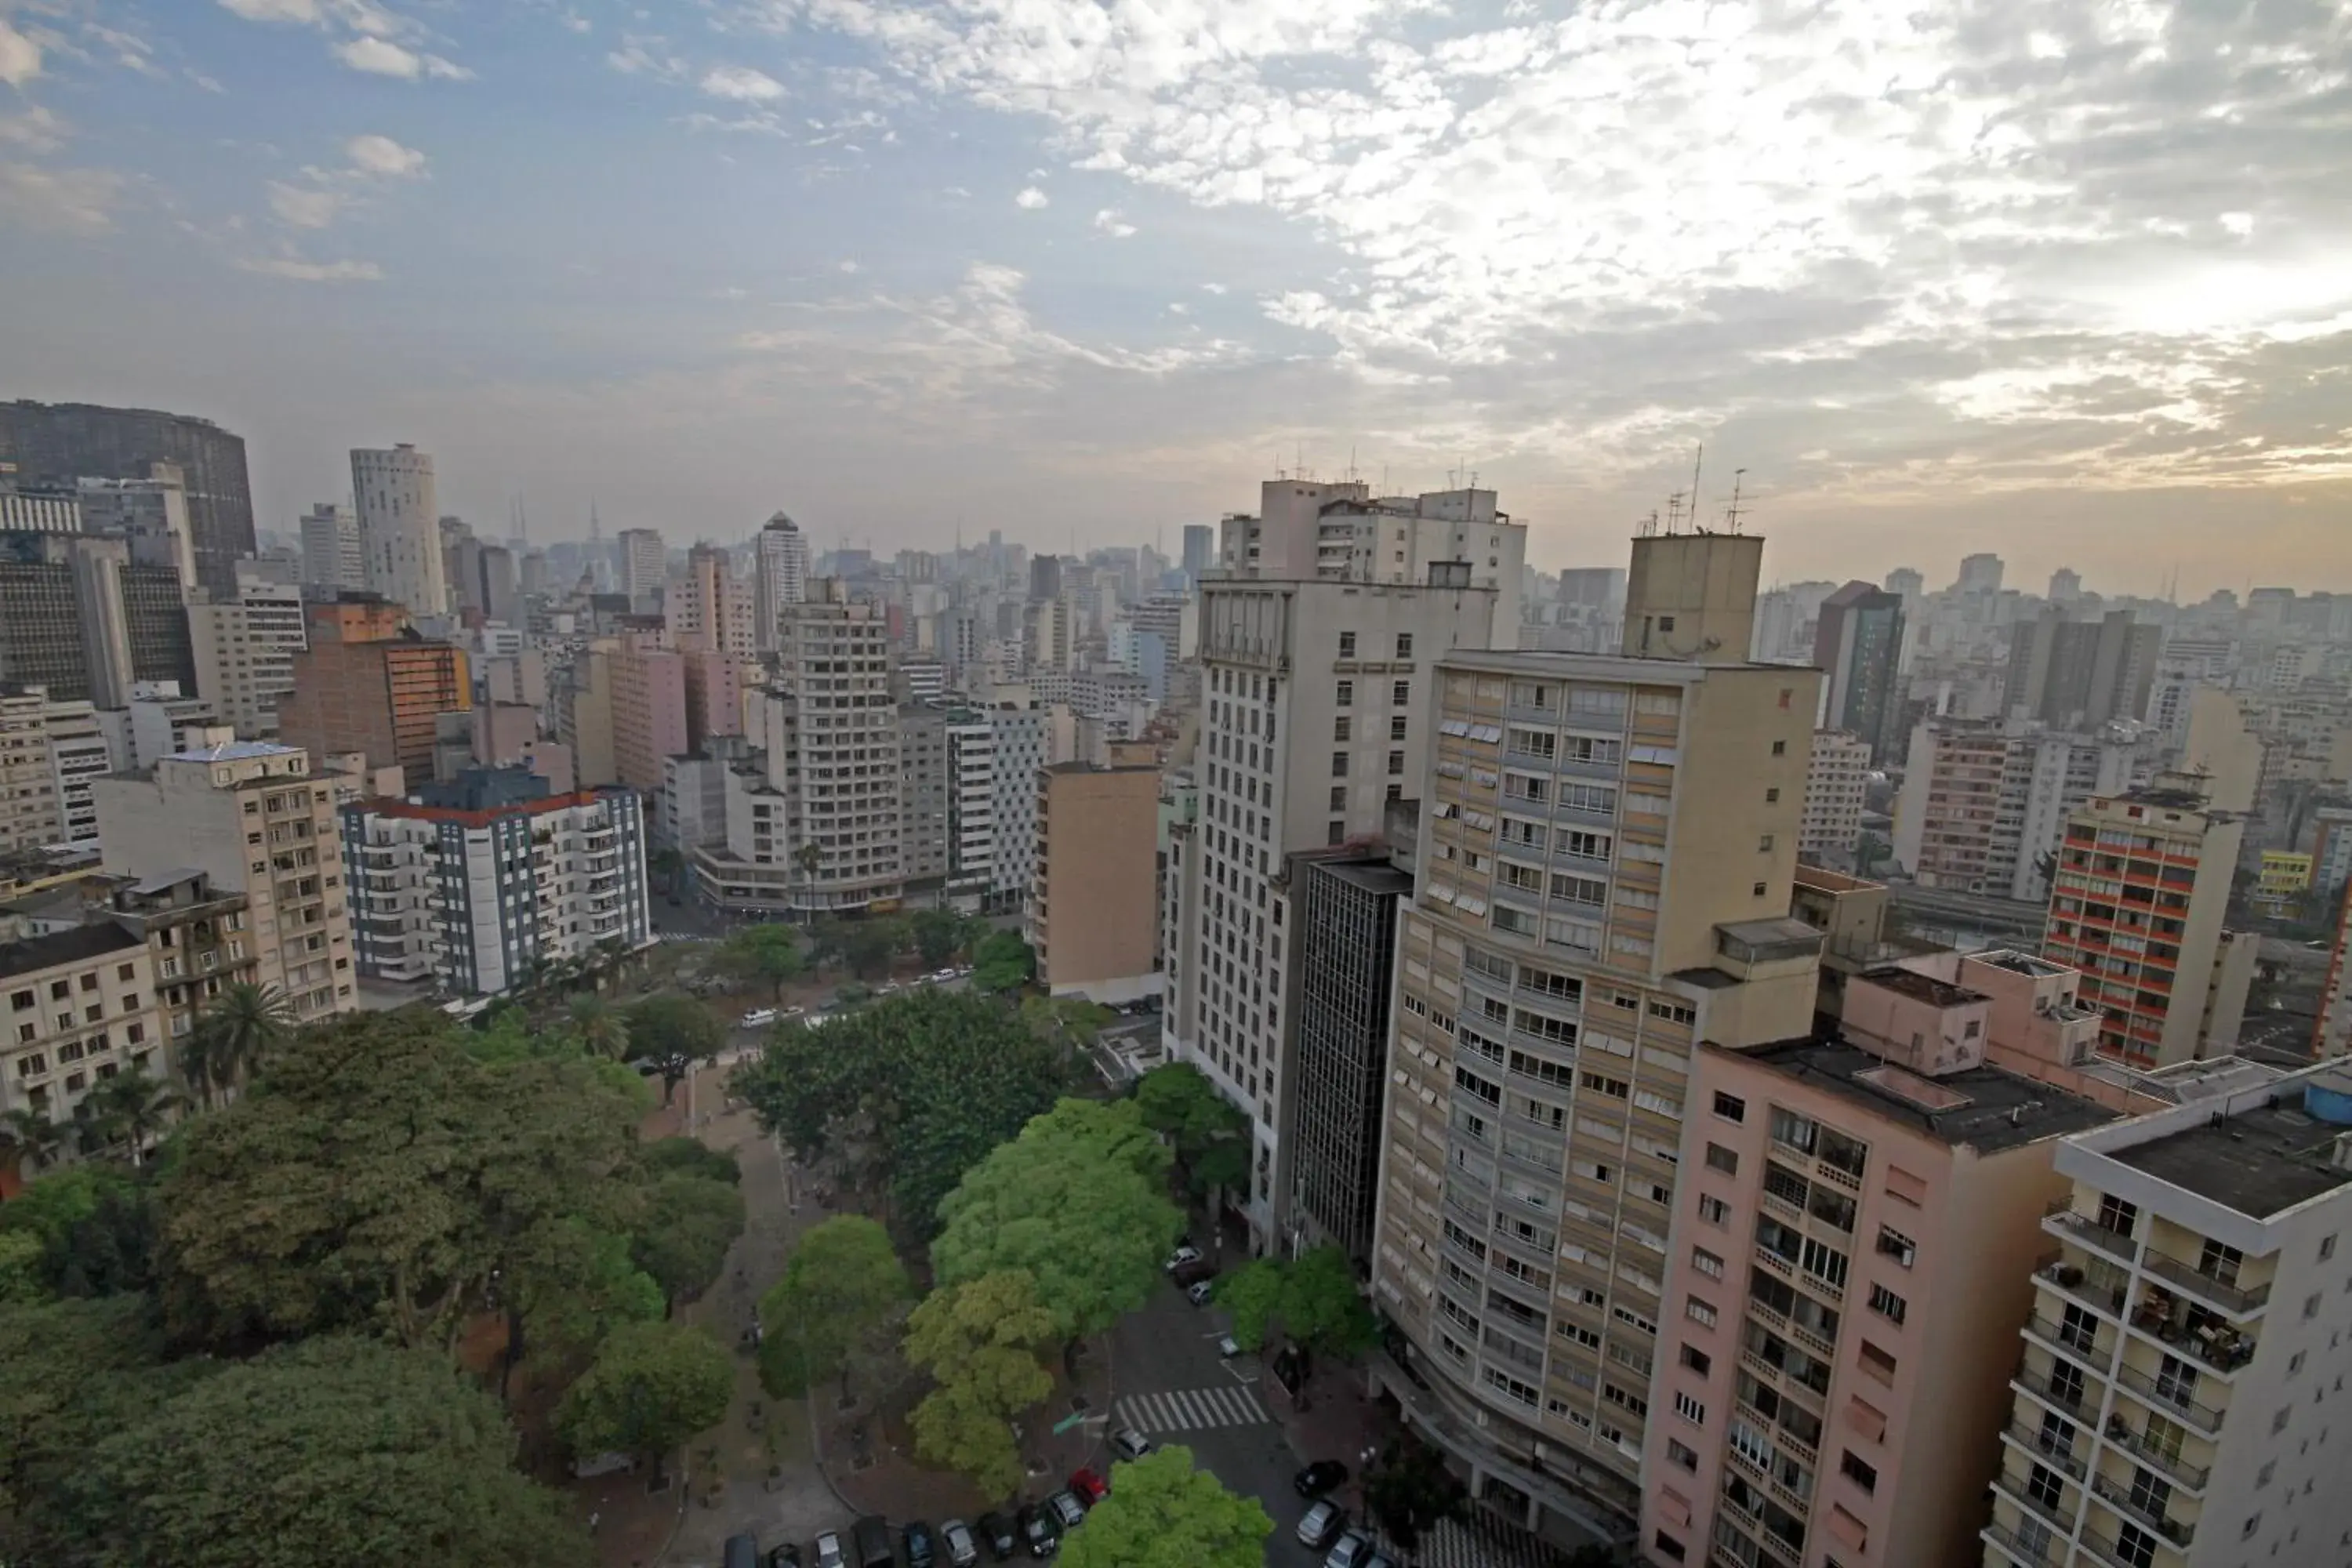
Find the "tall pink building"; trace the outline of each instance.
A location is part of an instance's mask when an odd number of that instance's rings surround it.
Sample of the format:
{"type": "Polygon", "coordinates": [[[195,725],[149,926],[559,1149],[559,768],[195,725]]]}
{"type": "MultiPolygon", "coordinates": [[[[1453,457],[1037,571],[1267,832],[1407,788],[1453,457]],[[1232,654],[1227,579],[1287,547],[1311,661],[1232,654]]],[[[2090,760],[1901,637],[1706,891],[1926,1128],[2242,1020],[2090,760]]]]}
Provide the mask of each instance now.
{"type": "Polygon", "coordinates": [[[611,658],[614,765],[621,782],[646,795],[657,795],[663,788],[665,757],[689,752],[685,657],[658,647],[649,640],[631,636],[611,658]]]}
{"type": "Polygon", "coordinates": [[[2052,1168],[2058,1141],[2114,1118],[2094,1101],[1986,1063],[1996,998],[1910,969],[1885,968],[1849,980],[1839,1034],[1738,1053],[1706,1046],[1695,1054],[1643,1453],[1643,1544],[1655,1563],[1733,1563],[1747,1568],[1937,1568],[1978,1562],[2021,1326],[2032,1307],[2032,1268],[2047,1245],[2039,1222],[2068,1185],[2052,1168]]]}

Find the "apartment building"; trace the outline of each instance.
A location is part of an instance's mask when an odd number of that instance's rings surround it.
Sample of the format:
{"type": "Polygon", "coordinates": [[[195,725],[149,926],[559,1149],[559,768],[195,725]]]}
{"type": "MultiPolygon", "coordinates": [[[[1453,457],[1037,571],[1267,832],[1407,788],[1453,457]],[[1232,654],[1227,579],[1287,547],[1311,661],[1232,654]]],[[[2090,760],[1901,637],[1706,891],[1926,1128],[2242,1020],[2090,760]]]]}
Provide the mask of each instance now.
{"type": "Polygon", "coordinates": [[[2129,787],[2137,754],[2129,741],[2116,733],[2078,734],[2003,727],[1998,723],[1936,719],[1915,729],[1895,813],[1894,853],[1922,886],[2040,903],[2049,893],[2045,868],[2070,815],[2094,798],[2129,787]]]}
{"type": "Polygon", "coordinates": [[[689,550],[685,577],[667,590],[667,631],[673,646],[682,649],[698,649],[735,658],[751,658],[758,652],[756,632],[753,584],[735,577],[728,552],[707,543],[698,543],[689,550]]]}
{"type": "Polygon", "coordinates": [[[677,652],[657,647],[650,637],[631,635],[609,657],[614,766],[619,782],[649,795],[659,793],[666,757],[691,752],[695,745],[689,731],[686,659],[677,652]]]}
{"type": "Polygon", "coordinates": [[[984,710],[991,734],[989,806],[992,826],[990,900],[999,908],[1018,908],[1030,895],[1035,862],[1037,794],[1034,782],[1039,770],[1052,762],[1073,760],[1055,742],[1051,712],[1034,706],[996,706],[984,710]]]}
{"type": "Polygon", "coordinates": [[[977,910],[985,902],[997,876],[996,767],[996,729],[985,713],[967,708],[951,710],[946,726],[949,868],[946,893],[959,907],[977,910]]]}
{"type": "Polygon", "coordinates": [[[307,648],[304,605],[299,587],[240,576],[235,598],[215,602],[200,589],[191,596],[187,610],[197,696],[212,704],[221,719],[245,739],[261,738],[277,732],[278,710],[295,685],[295,658],[307,648]]]}
{"type": "Polygon", "coordinates": [[[245,895],[259,984],[284,991],[299,1020],[308,1022],[357,1005],[351,932],[331,784],[312,773],[310,755],[299,748],[263,742],[231,742],[163,758],[149,777],[114,775],[93,783],[106,869],[148,879],[185,869],[203,870],[222,891],[245,895]]]}
{"type": "Polygon", "coordinates": [[[2051,891],[2042,954],[2083,972],[2082,999],[2105,1015],[2098,1048],[2134,1068],[2161,1066],[2227,1050],[2237,1039],[2257,944],[2251,933],[2230,933],[2223,925],[2243,826],[2237,814],[2210,809],[2194,777],[2167,773],[2149,787],[2096,798],[2069,817],[2051,891]]]}
{"type": "Polygon", "coordinates": [[[31,849],[65,841],[64,820],[47,729],[48,700],[45,688],[31,688],[13,693],[0,691],[0,849],[31,849]]]}
{"type": "Polygon", "coordinates": [[[898,710],[898,746],[901,783],[900,829],[906,880],[911,896],[936,899],[943,894],[953,850],[949,831],[949,780],[948,710],[926,700],[901,704],[898,710]]]}
{"type": "Polygon", "coordinates": [[[472,685],[467,651],[452,644],[422,638],[409,626],[404,606],[391,601],[349,597],[309,605],[308,647],[292,658],[293,688],[278,705],[278,735],[282,742],[318,756],[362,752],[373,767],[400,766],[410,778],[432,777],[438,718],[442,713],[472,711],[472,685]]]}
{"type": "MultiPolygon", "coordinates": [[[[1409,1346],[1410,1371],[1374,1363],[1374,1377],[1488,1489],[1538,1521],[1552,1513],[1629,1521],[1637,1517],[1649,1385],[1657,1351],[1696,1041],[1736,1048],[1808,1037],[1817,996],[1822,933],[1788,915],[1819,674],[1783,666],[1525,653],[1452,656],[1437,665],[1437,741],[1423,793],[1418,892],[1401,921],[1397,1023],[1372,1290],[1409,1346]]],[[[1645,572],[1640,540],[1625,636],[1745,651],[1751,621],[1688,536],[1657,542],[1683,558],[1645,572]]]]}
{"type": "Polygon", "coordinates": [[[1292,1184],[1281,1141],[1295,1031],[1285,1005],[1294,937],[1286,922],[1289,856],[1380,833],[1388,803],[1419,788],[1432,738],[1430,685],[1435,662],[1459,648],[1483,647],[1492,628],[1492,591],[1329,581],[1238,581],[1203,584],[1201,620],[1205,696],[1200,760],[1202,814],[1197,826],[1171,837],[1171,873],[1180,888],[1197,889],[1197,905],[1176,911],[1166,982],[1180,1002],[1163,1016],[1164,1042],[1173,1058],[1192,1062],[1252,1120],[1254,1144],[1250,1189],[1235,1195],[1260,1246],[1271,1247],[1288,1227],[1284,1211],[1292,1184]]]}
{"type": "Polygon", "coordinates": [[[1025,915],[1026,938],[1035,952],[1039,982],[1054,995],[1081,994],[1104,1005],[1119,1004],[1159,994],[1161,979],[1157,968],[1159,769],[1153,748],[1148,742],[1113,742],[1108,766],[1072,761],[1045,766],[1037,774],[1036,869],[1033,893],[1025,915]]]}
{"type": "Polygon", "coordinates": [[[631,950],[651,942],[644,823],[639,795],[623,787],[551,795],[541,780],[519,768],[472,770],[451,784],[426,786],[414,802],[365,800],[341,807],[341,834],[360,968],[362,974],[404,982],[431,976],[459,995],[496,994],[525,983],[546,963],[631,950]]]}
{"type": "Polygon", "coordinates": [[[2352,1367],[2346,1301],[2352,1297],[2352,1078],[2333,1064],[2072,1136],[2057,1148],[2054,1166],[2072,1190],[2044,1222],[2051,1251],[2032,1274],[2032,1312],[2024,1326],[1981,1561],[1991,1568],[2208,1568],[2352,1562],[2352,1505],[2332,1426],[2347,1415],[2341,1383],[2352,1367]]]}
{"type": "Polygon", "coordinates": [[[1974,1562],[2009,1400],[2005,1385],[2032,1293],[2023,1281],[2043,1249],[2040,1219],[2066,1184],[2052,1169],[2059,1139],[2113,1120],[2098,1104],[1986,1064],[1992,1004],[1985,994],[1905,968],[1888,966],[1853,978],[1834,1032],[1738,1053],[1706,1045],[1692,1058],[1689,1110],[1643,1455],[1643,1544],[1654,1563],[1733,1563],[1744,1568],[1953,1568],[1974,1562]]]}
{"type": "Polygon", "coordinates": [[[1819,730],[1812,738],[1799,835],[1799,853],[1809,859],[1842,861],[1852,858],[1860,838],[1872,753],[1870,743],[1853,734],[1832,730],[1819,730]]]}

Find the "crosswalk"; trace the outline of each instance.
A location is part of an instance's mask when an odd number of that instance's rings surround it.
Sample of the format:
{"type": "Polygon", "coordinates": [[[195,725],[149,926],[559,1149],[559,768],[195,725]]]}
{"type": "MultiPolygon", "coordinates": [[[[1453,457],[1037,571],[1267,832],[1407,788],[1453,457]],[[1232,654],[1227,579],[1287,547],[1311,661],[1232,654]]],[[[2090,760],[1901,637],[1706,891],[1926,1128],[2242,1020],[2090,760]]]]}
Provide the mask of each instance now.
{"type": "Polygon", "coordinates": [[[1150,1435],[1265,1424],[1272,1420],[1252,1390],[1238,1385],[1214,1388],[1129,1395],[1116,1402],[1114,1409],[1119,1422],[1150,1435]]]}
{"type": "Polygon", "coordinates": [[[1482,1510],[1475,1511],[1470,1521],[1443,1521],[1423,1538],[1415,1552],[1407,1555],[1383,1541],[1383,1547],[1399,1562],[1412,1562],[1419,1568],[1554,1568],[1564,1560],[1555,1549],[1533,1535],[1496,1520],[1482,1510]]]}

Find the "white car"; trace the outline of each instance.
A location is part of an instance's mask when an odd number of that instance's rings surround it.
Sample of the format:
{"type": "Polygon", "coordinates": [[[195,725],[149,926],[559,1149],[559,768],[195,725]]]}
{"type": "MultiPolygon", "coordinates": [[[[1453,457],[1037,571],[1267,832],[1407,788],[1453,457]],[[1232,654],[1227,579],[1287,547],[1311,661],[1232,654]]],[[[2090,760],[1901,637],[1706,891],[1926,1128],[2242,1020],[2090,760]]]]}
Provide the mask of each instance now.
{"type": "Polygon", "coordinates": [[[1195,1247],[1182,1246],[1174,1250],[1163,1266],[1164,1271],[1171,1274],[1184,1266],[1201,1260],[1202,1254],[1195,1247]]]}
{"type": "Polygon", "coordinates": [[[1371,1544],[1368,1537],[1357,1531],[1349,1531],[1338,1541],[1324,1560],[1324,1568],[1360,1568],[1360,1564],[1371,1554],[1371,1544]]]}
{"type": "Polygon", "coordinates": [[[933,982],[948,982],[958,978],[959,972],[952,968],[944,968],[931,973],[928,978],[933,982]]]}
{"type": "Polygon", "coordinates": [[[779,1014],[772,1008],[760,1008],[744,1013],[740,1020],[740,1026],[747,1028],[763,1027],[775,1022],[779,1014]]]}
{"type": "Polygon", "coordinates": [[[1222,1358],[1230,1359],[1238,1355],[1243,1352],[1236,1338],[1230,1333],[1221,1336],[1218,1342],[1218,1352],[1222,1358]]]}
{"type": "Polygon", "coordinates": [[[826,1532],[818,1535],[814,1542],[814,1568],[845,1568],[845,1561],[841,1539],[837,1533],[826,1532]]]}
{"type": "Polygon", "coordinates": [[[1111,1446],[1124,1460],[1139,1459],[1151,1452],[1153,1447],[1148,1438],[1132,1427],[1121,1427],[1111,1437],[1111,1446]]]}
{"type": "Polygon", "coordinates": [[[806,1011],[805,1007],[799,1005],[793,1005],[782,1010],[782,1016],[785,1017],[795,1017],[803,1016],[806,1011]]]}
{"type": "Polygon", "coordinates": [[[1324,1547],[1345,1523],[1345,1515],[1338,1505],[1328,1500],[1319,1500],[1310,1508],[1297,1527],[1296,1537],[1299,1542],[1310,1548],[1324,1547]]]}

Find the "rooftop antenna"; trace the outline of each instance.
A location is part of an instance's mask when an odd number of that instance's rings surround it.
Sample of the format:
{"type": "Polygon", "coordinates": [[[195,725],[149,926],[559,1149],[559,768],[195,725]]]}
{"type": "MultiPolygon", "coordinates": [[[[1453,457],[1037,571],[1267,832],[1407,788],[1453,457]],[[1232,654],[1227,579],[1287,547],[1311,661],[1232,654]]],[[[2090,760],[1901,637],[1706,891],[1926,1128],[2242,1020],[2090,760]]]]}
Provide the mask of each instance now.
{"type": "Polygon", "coordinates": [[[596,504],[592,497],[591,508],[589,541],[593,544],[601,542],[602,538],[600,519],[596,504]]]}
{"type": "Polygon", "coordinates": [[[1657,511],[1654,509],[1647,516],[1637,523],[1637,538],[1654,538],[1658,534],[1659,520],[1657,511]]]}
{"type": "Polygon", "coordinates": [[[1730,503],[1726,512],[1725,521],[1727,531],[1735,535],[1738,533],[1742,513],[1740,496],[1745,468],[1735,468],[1734,483],[1730,503]]]}
{"type": "Polygon", "coordinates": [[[1699,443],[1695,450],[1694,469],[1694,479],[1689,496],[1689,516],[1694,531],[1701,531],[1696,520],[1699,515],[1700,481],[1703,460],[1703,443],[1699,443]]]}
{"type": "Polygon", "coordinates": [[[1679,490],[1672,491],[1667,499],[1665,527],[1664,531],[1670,537],[1678,531],[1683,514],[1684,493],[1679,490]]]}

